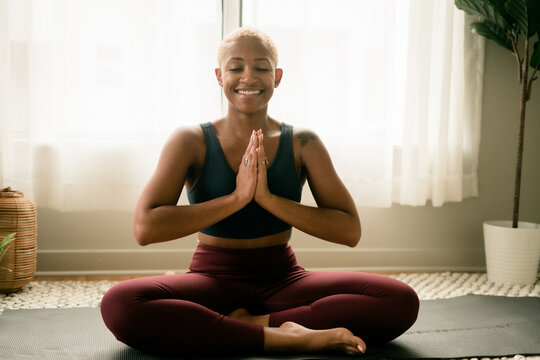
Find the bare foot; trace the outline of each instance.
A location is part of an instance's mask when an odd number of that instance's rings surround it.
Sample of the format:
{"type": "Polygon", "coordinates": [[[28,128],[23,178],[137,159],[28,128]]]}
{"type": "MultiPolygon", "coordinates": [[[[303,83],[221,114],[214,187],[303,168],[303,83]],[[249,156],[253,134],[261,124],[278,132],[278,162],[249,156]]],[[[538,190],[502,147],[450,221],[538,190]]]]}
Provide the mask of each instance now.
{"type": "Polygon", "coordinates": [[[352,355],[356,355],[364,353],[366,349],[366,344],[361,339],[345,328],[337,328],[322,330],[312,330],[293,322],[287,322],[282,324],[279,328],[265,328],[265,350],[271,352],[305,352],[309,353],[318,352],[340,352],[352,355]]]}
{"type": "Polygon", "coordinates": [[[243,308],[239,308],[234,311],[228,315],[228,317],[253,323],[261,325],[267,327],[269,324],[268,319],[269,321],[269,315],[251,315],[247,310],[243,308]]]}

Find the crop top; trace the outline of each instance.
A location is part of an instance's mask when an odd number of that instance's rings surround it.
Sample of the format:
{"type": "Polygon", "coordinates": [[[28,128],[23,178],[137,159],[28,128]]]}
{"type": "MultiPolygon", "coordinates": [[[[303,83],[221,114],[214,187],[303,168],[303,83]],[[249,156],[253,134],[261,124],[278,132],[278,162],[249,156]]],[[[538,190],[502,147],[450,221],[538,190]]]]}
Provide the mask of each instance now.
{"type": "MultiPolygon", "coordinates": [[[[204,134],[206,146],[206,156],[204,165],[200,176],[193,187],[187,189],[187,196],[190,204],[200,203],[232,193],[236,187],[236,172],[232,170],[226,159],[212,124],[208,122],[200,125],[204,134]]],[[[279,233],[292,227],[276,217],[252,200],[252,201],[239,211],[201,231],[202,233],[213,236],[240,239],[249,239],[279,233]]],[[[302,192],[302,182],[297,172],[295,164],[292,143],[292,126],[282,123],[281,128],[281,133],[275,158],[267,170],[268,187],[271,193],[300,203],[302,192]]]]}

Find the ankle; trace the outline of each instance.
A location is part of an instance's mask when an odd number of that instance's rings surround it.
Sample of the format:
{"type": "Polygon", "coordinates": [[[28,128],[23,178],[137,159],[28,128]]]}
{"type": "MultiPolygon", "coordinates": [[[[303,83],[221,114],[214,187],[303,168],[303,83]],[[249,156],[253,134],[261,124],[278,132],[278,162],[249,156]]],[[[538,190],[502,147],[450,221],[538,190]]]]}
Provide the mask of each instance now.
{"type": "Polygon", "coordinates": [[[269,314],[261,315],[252,315],[245,309],[241,308],[234,311],[230,314],[228,316],[235,319],[261,325],[261,326],[268,327],[269,325],[269,314]]]}

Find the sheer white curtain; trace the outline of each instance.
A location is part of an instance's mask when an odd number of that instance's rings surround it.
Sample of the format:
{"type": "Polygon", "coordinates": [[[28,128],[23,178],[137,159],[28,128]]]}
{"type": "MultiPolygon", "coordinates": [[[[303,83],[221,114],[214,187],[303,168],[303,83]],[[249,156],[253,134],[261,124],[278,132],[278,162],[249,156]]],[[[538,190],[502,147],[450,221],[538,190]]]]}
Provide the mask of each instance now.
{"type": "Polygon", "coordinates": [[[315,129],[325,142],[334,160],[335,165],[359,205],[384,207],[392,204],[423,205],[430,201],[435,206],[477,195],[477,170],[480,130],[484,43],[481,37],[472,35],[463,13],[455,8],[453,0],[335,0],[253,0],[244,2],[243,23],[247,26],[257,26],[274,38],[280,51],[280,66],[284,68],[284,77],[269,110],[280,120],[315,129]]]}
{"type": "Polygon", "coordinates": [[[40,206],[63,210],[133,209],[136,199],[155,166],[166,137],[178,126],[212,120],[221,115],[221,98],[214,74],[216,49],[221,38],[221,1],[131,0],[0,0],[0,185],[12,187],[22,191],[40,206]]]}
{"type": "MultiPolygon", "coordinates": [[[[40,206],[66,211],[113,209],[132,210],[142,188],[152,172],[165,139],[177,126],[212,120],[221,115],[221,92],[214,79],[215,53],[221,37],[221,0],[190,1],[164,0],[0,0],[0,185],[20,189],[40,206]]],[[[461,12],[454,9],[453,0],[348,0],[243,0],[243,25],[256,25],[276,40],[285,76],[272,101],[269,113],[282,121],[315,129],[327,144],[337,168],[360,206],[390,206],[394,202],[421,206],[431,199],[434,205],[475,195],[478,152],[483,55],[482,37],[472,37],[461,12]]]]}

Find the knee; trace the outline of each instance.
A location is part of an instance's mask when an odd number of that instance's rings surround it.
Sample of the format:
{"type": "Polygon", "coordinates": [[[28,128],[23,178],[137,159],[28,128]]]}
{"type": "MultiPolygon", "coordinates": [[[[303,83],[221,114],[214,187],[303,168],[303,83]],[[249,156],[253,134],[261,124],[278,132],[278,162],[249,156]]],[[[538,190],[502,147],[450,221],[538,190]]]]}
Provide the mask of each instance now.
{"type": "Polygon", "coordinates": [[[393,330],[388,333],[388,338],[384,341],[391,341],[405,332],[416,322],[418,315],[420,302],[418,296],[414,290],[406,284],[402,283],[395,290],[393,294],[390,308],[392,309],[388,313],[388,314],[392,320],[392,326],[393,330]]]}
{"type": "Polygon", "coordinates": [[[129,340],[133,328],[129,321],[137,318],[133,315],[133,311],[136,301],[136,297],[125,284],[121,283],[114,286],[107,291],[101,301],[100,309],[103,321],[107,327],[119,341],[121,341],[129,345],[130,341],[129,340]]]}
{"type": "Polygon", "coordinates": [[[402,331],[405,331],[411,327],[416,321],[418,316],[420,302],[417,293],[409,285],[404,284],[403,288],[400,293],[399,297],[399,301],[402,305],[402,316],[405,329],[402,331]]]}

